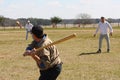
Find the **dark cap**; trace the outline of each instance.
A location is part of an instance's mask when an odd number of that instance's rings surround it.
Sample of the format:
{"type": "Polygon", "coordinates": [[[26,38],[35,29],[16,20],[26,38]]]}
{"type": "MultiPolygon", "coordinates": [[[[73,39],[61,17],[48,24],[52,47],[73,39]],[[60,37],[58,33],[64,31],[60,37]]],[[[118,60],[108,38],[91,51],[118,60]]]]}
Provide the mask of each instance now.
{"type": "Polygon", "coordinates": [[[33,34],[38,38],[42,38],[43,36],[43,28],[40,26],[33,26],[32,31],[31,30],[32,34],[33,34]]]}
{"type": "Polygon", "coordinates": [[[101,19],[105,19],[106,18],[102,16],[101,19]]]}

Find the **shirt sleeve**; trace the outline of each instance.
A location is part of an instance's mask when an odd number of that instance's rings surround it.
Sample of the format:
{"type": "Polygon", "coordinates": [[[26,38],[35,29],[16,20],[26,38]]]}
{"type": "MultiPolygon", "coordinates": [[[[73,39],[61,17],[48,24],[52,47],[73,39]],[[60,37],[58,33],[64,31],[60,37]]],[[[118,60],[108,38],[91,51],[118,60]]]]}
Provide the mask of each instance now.
{"type": "Polygon", "coordinates": [[[27,50],[32,50],[35,46],[35,41],[31,41],[33,42],[27,46],[26,49],[27,50]]]}
{"type": "Polygon", "coordinates": [[[25,26],[25,30],[27,27],[27,23],[25,26]]]}
{"type": "Polygon", "coordinates": [[[100,23],[99,23],[97,28],[95,32],[95,34],[97,34],[99,30],[100,26],[100,23]]]}
{"type": "Polygon", "coordinates": [[[33,27],[33,24],[30,25],[33,27]]]}
{"type": "Polygon", "coordinates": [[[109,27],[110,32],[113,32],[112,25],[111,27],[110,23],[106,23],[108,24],[108,29],[109,27]]]}

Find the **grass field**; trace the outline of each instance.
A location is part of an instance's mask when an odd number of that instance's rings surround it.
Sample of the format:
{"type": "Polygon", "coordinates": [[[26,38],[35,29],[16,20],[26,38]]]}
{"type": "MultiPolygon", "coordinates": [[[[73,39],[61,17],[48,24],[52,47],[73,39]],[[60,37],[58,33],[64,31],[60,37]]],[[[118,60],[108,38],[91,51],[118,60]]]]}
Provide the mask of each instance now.
{"type": "MultiPolygon", "coordinates": [[[[66,42],[56,45],[58,48],[60,52],[60,56],[64,64],[63,65],[62,73],[61,74],[57,80],[120,80],[120,29],[115,27],[113,36],[111,38],[111,51],[110,53],[106,53],[106,43],[104,39],[103,42],[103,46],[102,51],[104,51],[100,54],[95,54],[96,51],[98,47],[98,34],[96,38],[93,37],[93,32],[94,34],[95,29],[83,29],[79,28],[75,29],[71,28],[72,29],[45,29],[45,33],[47,33],[50,38],[54,41],[60,39],[73,33],[77,33],[77,38],[75,38],[66,42]]],[[[24,30],[20,30],[16,29],[18,30],[6,30],[4,31],[0,30],[0,80],[37,80],[39,76],[39,70],[37,67],[35,62],[29,57],[23,57],[22,55],[28,43],[30,43],[32,40],[31,36],[29,34],[29,39],[27,42],[25,39],[25,32],[24,30]]]]}

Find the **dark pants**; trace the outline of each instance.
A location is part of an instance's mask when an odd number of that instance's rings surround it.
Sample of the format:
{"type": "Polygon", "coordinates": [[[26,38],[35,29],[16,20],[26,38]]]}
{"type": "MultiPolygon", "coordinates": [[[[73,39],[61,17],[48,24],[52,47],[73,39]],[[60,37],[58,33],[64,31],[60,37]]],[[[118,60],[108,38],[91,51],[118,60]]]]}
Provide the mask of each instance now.
{"type": "Polygon", "coordinates": [[[57,64],[59,65],[56,65],[53,67],[47,70],[40,71],[41,77],[40,75],[39,80],[56,80],[62,69],[62,64],[57,64]]]}

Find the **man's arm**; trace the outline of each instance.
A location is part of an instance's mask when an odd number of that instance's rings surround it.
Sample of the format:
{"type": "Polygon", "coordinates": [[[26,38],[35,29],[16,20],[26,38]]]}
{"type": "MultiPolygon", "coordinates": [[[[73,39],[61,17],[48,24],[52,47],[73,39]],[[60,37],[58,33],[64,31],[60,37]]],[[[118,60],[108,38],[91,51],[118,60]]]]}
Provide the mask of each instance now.
{"type": "Polygon", "coordinates": [[[24,28],[27,30],[27,23],[24,28]]]}
{"type": "Polygon", "coordinates": [[[35,60],[38,65],[40,65],[40,58],[36,55],[31,55],[31,57],[35,60]]]}
{"type": "Polygon", "coordinates": [[[110,31],[110,35],[112,36],[113,31],[112,27],[108,22],[108,27],[110,31]]]}
{"type": "Polygon", "coordinates": [[[35,60],[37,64],[40,64],[40,58],[35,54],[36,50],[37,49],[32,49],[34,50],[26,50],[24,54],[30,54],[27,56],[31,56],[33,59],[34,60],[35,60]]]}
{"type": "Polygon", "coordinates": [[[34,53],[36,53],[36,49],[34,48],[31,52],[31,57],[35,60],[37,64],[40,64],[40,58],[34,53]]]}
{"type": "Polygon", "coordinates": [[[99,30],[99,23],[98,26],[94,34],[94,38],[95,37],[99,30]]]}
{"type": "Polygon", "coordinates": [[[31,23],[32,28],[33,26],[33,24],[31,23]]]}

